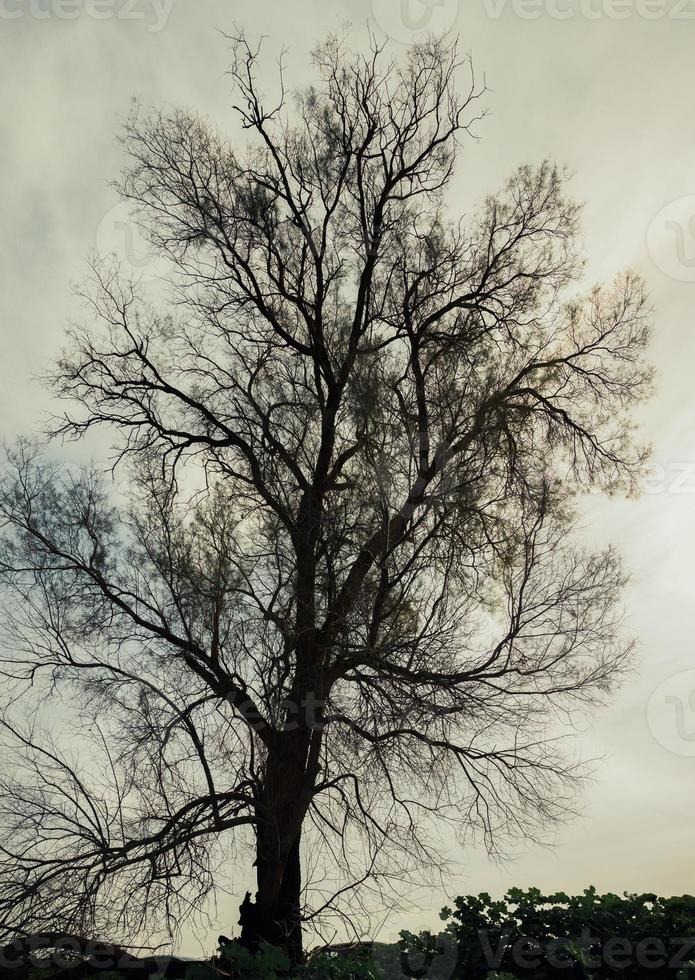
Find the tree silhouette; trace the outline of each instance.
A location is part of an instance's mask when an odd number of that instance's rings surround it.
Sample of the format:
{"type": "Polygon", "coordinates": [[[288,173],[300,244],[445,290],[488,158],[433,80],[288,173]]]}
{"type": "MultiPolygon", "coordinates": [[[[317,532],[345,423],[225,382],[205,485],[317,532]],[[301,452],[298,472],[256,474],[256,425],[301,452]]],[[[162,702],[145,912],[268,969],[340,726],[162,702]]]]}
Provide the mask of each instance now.
{"type": "Polygon", "coordinates": [[[14,762],[2,780],[0,923],[5,938],[43,929],[125,936],[179,924],[213,891],[223,862],[256,864],[257,894],[243,906],[245,943],[271,942],[302,956],[302,925],[354,907],[440,857],[427,832],[435,816],[496,843],[563,815],[578,775],[548,734],[558,712],[602,698],[630,655],[615,602],[624,578],[615,552],[587,553],[573,539],[573,497],[587,488],[630,490],[639,477],[645,453],[631,439],[630,408],[649,391],[650,372],[642,363],[648,316],[642,286],[633,274],[578,298],[577,205],[564,196],[564,174],[550,163],[518,169],[501,192],[459,223],[448,219],[446,197],[457,149],[475,121],[481,93],[468,64],[449,43],[429,41],[392,63],[379,48],[354,56],[332,38],[316,52],[317,84],[268,108],[255,82],[259,51],[234,38],[237,110],[251,145],[238,152],[194,115],[133,113],[123,137],[131,160],[121,187],[171,271],[169,296],[154,306],[107,264],[97,263],[85,294],[91,312],[72,335],[51,382],[68,407],[52,435],[77,437],[103,426],[117,447],[113,487],[96,468],[77,470],[23,442],[10,451],[1,490],[5,711],[2,724],[14,762]],[[49,735],[57,714],[79,723],[79,754],[49,735]]]}

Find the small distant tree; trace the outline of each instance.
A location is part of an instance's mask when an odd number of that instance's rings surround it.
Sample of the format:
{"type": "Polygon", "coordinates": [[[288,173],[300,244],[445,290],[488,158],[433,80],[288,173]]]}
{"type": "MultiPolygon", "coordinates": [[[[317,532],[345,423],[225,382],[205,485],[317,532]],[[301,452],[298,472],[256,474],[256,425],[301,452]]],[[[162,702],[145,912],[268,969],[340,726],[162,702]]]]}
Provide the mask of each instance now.
{"type": "Polygon", "coordinates": [[[581,549],[572,534],[574,496],[589,489],[631,490],[645,455],[631,440],[630,410],[650,386],[642,355],[648,335],[643,287],[633,274],[578,298],[577,205],[564,196],[562,173],[550,163],[523,167],[474,214],[452,221],[446,198],[457,148],[475,120],[480,94],[468,65],[448,42],[427,41],[393,64],[377,48],[355,57],[333,38],[316,52],[317,84],[272,107],[258,93],[257,52],[237,37],[233,69],[240,120],[252,142],[241,152],[187,112],[132,117],[124,134],[131,161],[121,185],[171,272],[171,294],[155,308],[113,269],[97,263],[86,294],[91,312],[71,336],[51,383],[67,406],[52,434],[78,437],[102,427],[116,445],[115,485],[94,468],[78,471],[22,443],[10,451],[1,489],[2,668],[7,702],[2,728],[20,752],[2,778],[0,921],[5,938],[47,928],[123,935],[180,924],[222,880],[224,861],[256,867],[257,891],[243,906],[243,942],[251,949],[264,940],[302,958],[302,923],[342,908],[358,888],[381,887],[438,858],[425,830],[435,816],[483,833],[489,843],[532,831],[564,813],[577,776],[546,733],[557,711],[597,701],[609,691],[629,655],[615,602],[624,579],[616,553],[581,549]],[[77,752],[50,738],[47,729],[70,716],[79,729],[77,752]]]}

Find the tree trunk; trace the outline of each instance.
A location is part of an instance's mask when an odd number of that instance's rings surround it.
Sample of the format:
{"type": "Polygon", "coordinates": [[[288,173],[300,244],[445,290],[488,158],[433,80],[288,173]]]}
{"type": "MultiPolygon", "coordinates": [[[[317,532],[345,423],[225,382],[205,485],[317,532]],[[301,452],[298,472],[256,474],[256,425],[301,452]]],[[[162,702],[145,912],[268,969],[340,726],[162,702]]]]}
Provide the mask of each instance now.
{"type": "Polygon", "coordinates": [[[264,790],[257,809],[256,848],[257,891],[255,902],[245,902],[241,909],[242,944],[254,952],[262,942],[279,947],[286,952],[293,964],[301,963],[303,957],[300,909],[301,878],[300,855],[301,826],[309,799],[305,783],[310,733],[304,730],[283,733],[271,750],[266,765],[264,790]]]}
{"type": "Polygon", "coordinates": [[[259,845],[256,862],[258,889],[255,902],[251,902],[249,892],[240,908],[241,944],[252,952],[256,953],[261,943],[267,943],[283,950],[288,956],[293,966],[303,962],[303,952],[300,910],[301,877],[300,856],[300,838],[299,834],[291,846],[284,867],[279,867],[278,862],[264,858],[259,845]]]}

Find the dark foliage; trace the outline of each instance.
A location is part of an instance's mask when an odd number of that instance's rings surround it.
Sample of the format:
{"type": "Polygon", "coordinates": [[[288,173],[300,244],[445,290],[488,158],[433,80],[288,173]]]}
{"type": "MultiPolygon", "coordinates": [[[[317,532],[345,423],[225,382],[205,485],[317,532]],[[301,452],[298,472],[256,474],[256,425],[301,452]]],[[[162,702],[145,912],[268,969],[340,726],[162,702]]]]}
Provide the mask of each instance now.
{"type": "Polygon", "coordinates": [[[661,898],[653,894],[632,895],[598,894],[593,886],[577,897],[559,893],[544,895],[538,888],[512,889],[498,902],[485,893],[457,898],[452,908],[445,908],[440,916],[447,921],[446,931],[441,936],[402,934],[404,954],[420,956],[427,977],[453,977],[468,980],[483,980],[498,973],[528,980],[553,980],[581,978],[637,980],[671,980],[695,977],[695,896],[661,898]],[[452,944],[455,950],[454,969],[450,965],[452,944]]]}

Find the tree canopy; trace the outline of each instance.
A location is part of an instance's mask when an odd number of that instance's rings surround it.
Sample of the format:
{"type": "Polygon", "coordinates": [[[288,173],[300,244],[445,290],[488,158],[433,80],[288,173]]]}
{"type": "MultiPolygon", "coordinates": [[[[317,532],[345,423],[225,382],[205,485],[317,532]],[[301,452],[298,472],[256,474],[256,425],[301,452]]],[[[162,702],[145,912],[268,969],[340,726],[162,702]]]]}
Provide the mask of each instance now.
{"type": "Polygon", "coordinates": [[[592,554],[573,533],[575,497],[587,489],[632,491],[646,455],[632,437],[631,409],[650,389],[650,372],[643,362],[649,314],[642,284],[633,273],[581,294],[577,204],[566,195],[564,172],[550,162],[518,168],[501,191],[459,221],[448,189],[458,152],[480,114],[480,94],[470,65],[450,42],[430,40],[393,62],[379,47],[356,55],[331,38],[314,55],[317,83],[294,94],[267,105],[256,80],[259,51],[234,38],[236,109],[250,143],[241,149],[189,112],[134,113],[123,134],[131,163],[120,184],[170,271],[168,296],[154,302],[107,263],[97,263],[84,292],[88,312],[71,337],[50,381],[66,408],[51,429],[55,439],[106,429],[115,448],[115,485],[99,465],[78,471],[25,442],[10,449],[0,491],[3,671],[7,705],[2,725],[16,762],[1,780],[0,937],[55,927],[121,938],[182,923],[223,880],[223,866],[255,863],[258,883],[250,945],[263,938],[301,955],[301,923],[326,924],[441,857],[427,830],[439,816],[464,836],[478,830],[491,846],[558,818],[570,803],[577,774],[548,730],[558,714],[601,699],[621,674],[632,645],[622,634],[618,598],[625,576],[613,549],[592,554]],[[54,700],[79,728],[79,754],[50,739],[54,700]]]}

